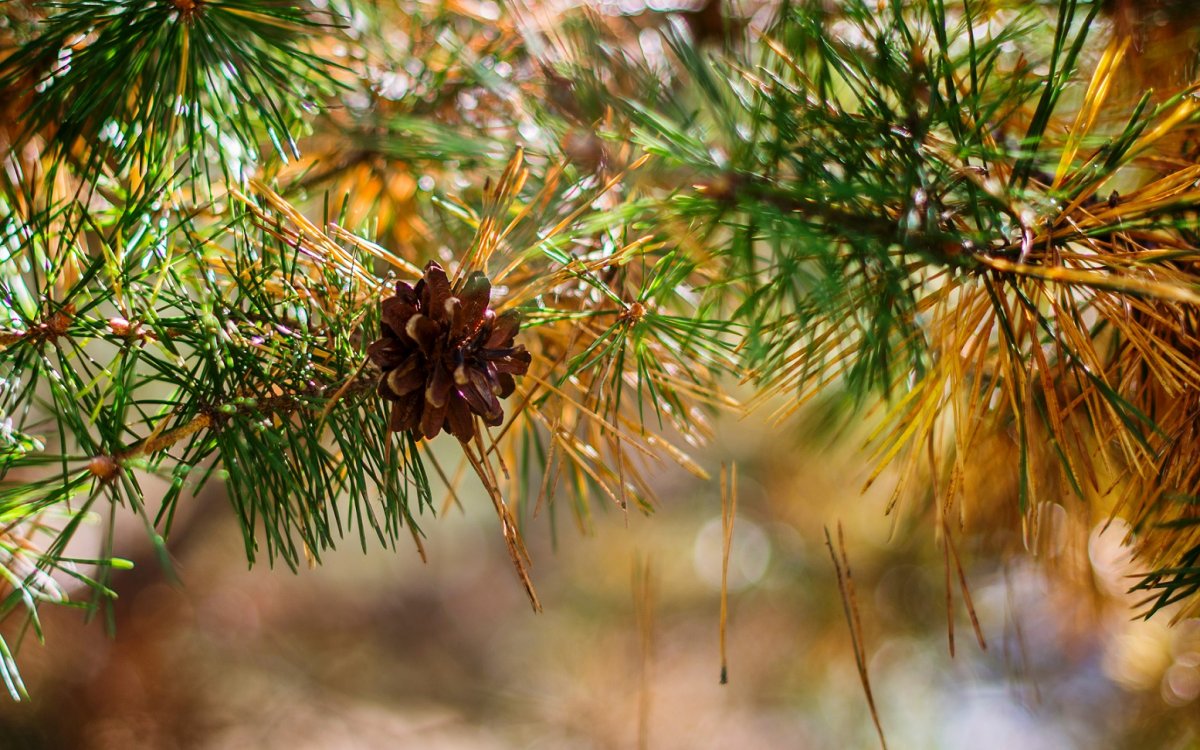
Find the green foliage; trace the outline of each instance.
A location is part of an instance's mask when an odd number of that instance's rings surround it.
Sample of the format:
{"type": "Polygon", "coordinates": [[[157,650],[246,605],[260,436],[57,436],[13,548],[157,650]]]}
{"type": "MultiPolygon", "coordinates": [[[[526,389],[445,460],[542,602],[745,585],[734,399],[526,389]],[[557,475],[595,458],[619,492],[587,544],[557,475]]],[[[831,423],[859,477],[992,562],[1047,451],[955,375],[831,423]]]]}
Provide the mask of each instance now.
{"type": "Polygon", "coordinates": [[[282,159],[300,156],[294,133],[305,109],[312,110],[335,89],[330,63],[304,48],[307,38],[334,19],[321,20],[295,4],[278,0],[223,2],[219,0],[132,2],[125,0],[90,0],[83,2],[53,3],[33,38],[12,51],[1,65],[5,75],[0,85],[11,91],[21,81],[35,81],[35,95],[23,121],[30,132],[54,131],[55,160],[72,161],[84,178],[93,178],[107,168],[121,175],[133,170],[156,188],[176,173],[176,157],[182,156],[191,172],[212,181],[211,166],[217,166],[221,177],[241,177],[258,157],[258,144],[265,136],[282,159]]]}

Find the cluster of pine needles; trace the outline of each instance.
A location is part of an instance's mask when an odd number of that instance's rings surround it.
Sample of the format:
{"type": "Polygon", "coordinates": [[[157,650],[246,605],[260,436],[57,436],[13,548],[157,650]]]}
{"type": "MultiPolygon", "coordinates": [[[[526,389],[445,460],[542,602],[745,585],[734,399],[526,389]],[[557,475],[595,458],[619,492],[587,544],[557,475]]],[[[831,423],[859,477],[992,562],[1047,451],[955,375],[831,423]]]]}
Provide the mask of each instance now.
{"type": "MultiPolygon", "coordinates": [[[[322,3],[323,11],[279,0],[101,0],[46,7],[10,0],[0,41],[0,427],[0,617],[17,613],[38,638],[43,601],[95,608],[112,597],[112,520],[120,507],[140,516],[165,565],[175,510],[211,478],[223,479],[251,560],[313,565],[344,536],[423,545],[420,519],[447,510],[466,471],[485,486],[522,585],[539,608],[521,529],[565,503],[584,530],[595,507],[652,509],[656,473],[667,463],[708,478],[688,452],[710,440],[716,414],[771,408],[782,425],[818,395],[876,411],[872,477],[898,476],[893,505],[905,498],[931,518],[970,602],[954,540],[989,503],[1015,509],[1026,545],[1036,541],[1039,504],[1056,501],[1087,520],[1126,517],[1144,569],[1145,615],[1181,601],[1178,614],[1200,602],[1200,238],[1193,206],[1200,195],[1192,41],[1200,20],[1175,4],[946,2],[797,2],[730,9],[711,2],[681,13],[550,11],[542,4],[322,3]],[[366,346],[380,335],[380,303],[433,259],[459,277],[476,270],[491,279],[493,310],[521,313],[519,341],[533,357],[497,428],[482,424],[449,455],[413,434],[392,432],[366,346]],[[79,559],[69,542],[81,525],[108,517],[109,535],[95,559],[79,559]],[[1011,476],[1011,494],[973,492],[979,474],[1011,476]],[[1172,14],[1171,33],[1145,21],[1155,13],[1172,14]],[[165,479],[166,493],[144,489],[149,474],[165,479]]],[[[0,674],[14,697],[24,694],[8,642],[0,637],[0,674]]]]}

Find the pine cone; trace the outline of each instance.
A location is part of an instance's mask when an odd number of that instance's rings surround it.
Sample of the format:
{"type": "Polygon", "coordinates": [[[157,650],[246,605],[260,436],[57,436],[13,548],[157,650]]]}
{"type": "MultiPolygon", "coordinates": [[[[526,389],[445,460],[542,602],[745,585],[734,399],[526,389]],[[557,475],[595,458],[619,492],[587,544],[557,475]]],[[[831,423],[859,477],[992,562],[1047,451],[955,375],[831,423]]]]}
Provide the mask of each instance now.
{"type": "Polygon", "coordinates": [[[433,438],[444,428],[465,443],[474,436],[473,413],[493,427],[502,423],[504,413],[500,402],[515,390],[514,376],[525,374],[532,358],[522,345],[513,345],[519,326],[519,314],[512,310],[497,316],[489,307],[491,285],[485,274],[474,272],[454,291],[443,268],[431,260],[415,287],[399,281],[395,296],[382,301],[382,337],[368,347],[368,355],[383,371],[379,385],[379,394],[392,403],[390,430],[412,432],[418,437],[433,438]]]}

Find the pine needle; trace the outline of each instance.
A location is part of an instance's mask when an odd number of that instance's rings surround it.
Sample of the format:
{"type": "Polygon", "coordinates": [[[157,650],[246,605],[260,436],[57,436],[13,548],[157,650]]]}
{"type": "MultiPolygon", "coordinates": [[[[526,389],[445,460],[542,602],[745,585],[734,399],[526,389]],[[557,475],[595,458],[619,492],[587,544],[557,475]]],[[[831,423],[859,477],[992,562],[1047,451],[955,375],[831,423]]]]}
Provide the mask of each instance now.
{"type": "Polygon", "coordinates": [[[1051,188],[1056,189],[1062,185],[1082,141],[1091,131],[1111,88],[1115,75],[1130,44],[1130,37],[1115,37],[1102,55],[1084,96],[1084,102],[1068,135],[1051,188]]]}
{"type": "Polygon", "coordinates": [[[720,672],[719,684],[724,685],[728,683],[728,663],[726,645],[728,610],[728,570],[733,538],[734,525],[737,509],[737,466],[735,462],[727,471],[725,464],[721,465],[720,480],[722,511],[722,540],[723,538],[719,632],[720,672]]]}
{"type": "MultiPolygon", "coordinates": [[[[948,525],[944,529],[944,543],[951,556],[964,602],[977,642],[982,650],[987,650],[987,646],[973,601],[959,554],[948,525]]],[[[953,650],[951,646],[951,656],[953,656],[953,650]]],[[[947,570],[949,574],[949,560],[947,570]]]]}
{"type": "Polygon", "coordinates": [[[872,718],[882,749],[886,750],[887,746],[883,730],[872,693],[867,667],[867,659],[855,591],[848,558],[846,553],[842,526],[839,520],[837,528],[839,547],[835,550],[828,528],[824,530],[828,550],[834,565],[845,616],[848,624],[858,672],[872,718]]]}
{"type": "Polygon", "coordinates": [[[528,570],[530,560],[516,523],[507,506],[494,479],[494,474],[486,464],[487,459],[480,439],[478,456],[474,453],[471,444],[461,443],[463,452],[491,499],[501,526],[501,530],[513,567],[524,587],[534,612],[541,612],[542,608],[528,570]]]}
{"type": "Polygon", "coordinates": [[[651,557],[639,555],[635,556],[632,571],[632,588],[635,620],[639,636],[639,647],[640,660],[637,734],[639,750],[648,750],[650,746],[650,726],[653,692],[652,686],[655,651],[654,644],[655,599],[656,589],[651,557]]]}

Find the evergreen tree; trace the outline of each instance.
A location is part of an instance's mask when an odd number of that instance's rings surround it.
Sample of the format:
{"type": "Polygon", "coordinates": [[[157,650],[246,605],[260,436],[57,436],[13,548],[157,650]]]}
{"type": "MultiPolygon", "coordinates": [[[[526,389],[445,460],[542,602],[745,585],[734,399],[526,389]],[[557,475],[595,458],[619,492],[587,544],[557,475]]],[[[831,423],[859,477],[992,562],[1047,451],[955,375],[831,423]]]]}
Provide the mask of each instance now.
{"type": "Polygon", "coordinates": [[[284,0],[95,0],[43,5],[7,0],[0,33],[3,169],[0,179],[0,614],[25,618],[28,628],[0,645],[0,673],[14,698],[24,693],[12,653],[46,602],[97,609],[111,597],[110,571],[126,565],[109,539],[97,560],[78,559],[69,542],[82,525],[136,511],[166,564],[175,509],[208,481],[224,482],[251,562],[313,564],[347,535],[364,545],[422,544],[420,526],[463,473],[441,463],[453,455],[487,489],[518,578],[538,609],[521,522],[559,497],[584,524],[594,503],[652,508],[651,470],[668,461],[705,476],[685,447],[708,440],[715,411],[740,410],[738,380],[754,387],[747,407],[776,408],[781,423],[816,398],[841,418],[883,404],[872,443],[879,469],[900,467],[894,502],[910,496],[951,550],[968,520],[998,503],[1021,514],[1027,544],[1036,538],[1039,500],[1062,500],[1085,518],[1127,517],[1144,567],[1145,616],[1177,601],[1193,607],[1200,582],[1195,501],[1200,483],[1197,236],[1191,12],[1187,3],[806,0],[731,11],[714,2],[684,13],[605,14],[608,6],[559,13],[537,4],[295,3],[284,0]],[[967,475],[980,470],[1014,474],[1013,493],[968,493],[967,475]],[[148,474],[170,482],[162,498],[143,492],[148,474]],[[1147,18],[1171,17],[1171,35],[1147,18]]]}

